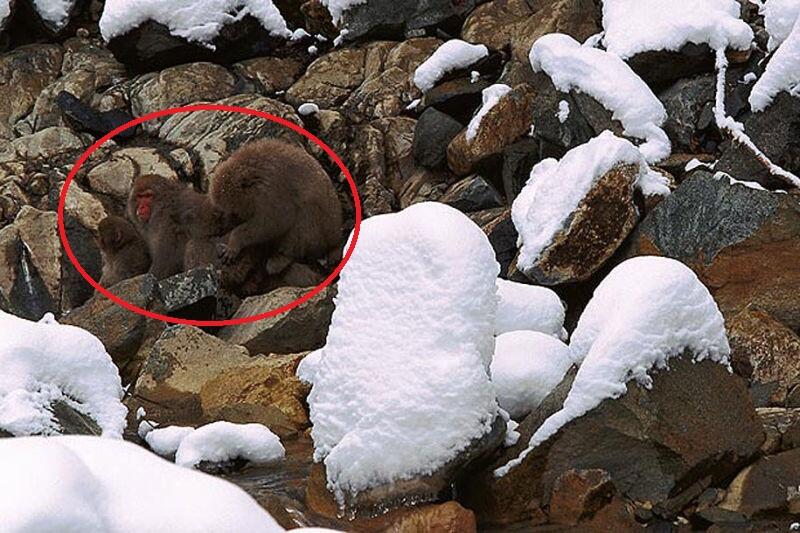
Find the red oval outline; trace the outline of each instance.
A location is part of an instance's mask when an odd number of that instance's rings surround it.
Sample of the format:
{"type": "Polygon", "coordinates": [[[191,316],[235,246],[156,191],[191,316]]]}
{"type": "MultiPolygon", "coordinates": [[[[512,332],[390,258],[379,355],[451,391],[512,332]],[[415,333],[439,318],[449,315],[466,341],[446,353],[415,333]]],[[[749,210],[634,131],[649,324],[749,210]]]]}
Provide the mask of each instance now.
{"type": "Polygon", "coordinates": [[[94,288],[118,305],[140,315],[170,323],[202,327],[215,326],[241,325],[276,316],[297,307],[317,295],[335,279],[349,260],[354,250],[359,234],[362,217],[361,201],[352,175],[338,155],[320,139],[300,126],[286,119],[261,111],[249,108],[217,104],[196,104],[161,110],[146,114],[116,128],[99,139],[79,157],[66,179],[60,194],[57,212],[59,236],[68,258],[80,274],[94,288]],[[259,117],[280,124],[304,136],[319,146],[339,167],[347,180],[353,198],[355,211],[355,224],[349,246],[341,261],[328,277],[321,283],[299,298],[276,309],[257,315],[237,319],[217,320],[191,320],[167,316],[141,308],[126,301],[111,293],[88,275],[75,256],[68,242],[64,221],[64,210],[68,188],[81,167],[95,150],[116,135],[149,120],[178,113],[197,111],[218,111],[235,112],[259,117]]]}

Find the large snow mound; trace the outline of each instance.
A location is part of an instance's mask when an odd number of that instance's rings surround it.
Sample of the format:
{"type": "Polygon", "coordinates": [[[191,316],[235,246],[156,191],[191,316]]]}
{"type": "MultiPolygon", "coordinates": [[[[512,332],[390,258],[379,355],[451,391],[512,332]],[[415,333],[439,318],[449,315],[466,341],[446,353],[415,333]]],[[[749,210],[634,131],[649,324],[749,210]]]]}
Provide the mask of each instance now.
{"type": "Polygon", "coordinates": [[[688,351],[696,361],[708,359],[727,365],[730,351],[722,315],[710,294],[691,269],[676,260],[661,257],[645,256],[627,260],[618,266],[600,283],[580,319],[570,343],[570,353],[574,362],[580,365],[574,381],[561,410],[550,416],[532,436],[527,449],[518,457],[496,471],[496,475],[501,476],[520,463],[531,450],[549,438],[568,422],[583,415],[598,406],[604,399],[617,398],[625,394],[627,381],[634,380],[648,388],[653,383],[649,373],[652,369],[666,369],[669,359],[688,351]]]}
{"type": "Polygon", "coordinates": [[[508,412],[513,419],[520,420],[532,411],[561,381],[572,364],[569,347],[559,340],[543,333],[531,331],[514,331],[497,336],[494,355],[491,366],[492,381],[495,385],[500,407],[508,412]]]}
{"type": "Polygon", "coordinates": [[[520,253],[517,264],[524,270],[531,269],[544,249],[552,243],[555,237],[567,224],[571,216],[596,182],[609,171],[620,165],[638,165],[639,171],[637,182],[647,181],[651,177],[651,172],[640,151],[633,144],[606,130],[597,137],[571,150],[559,161],[551,158],[543,160],[533,167],[528,181],[512,204],[512,221],[519,234],[520,253]]]}
{"type": "Polygon", "coordinates": [[[292,33],[288,28],[284,19],[272,0],[106,0],[99,24],[102,36],[107,42],[116,37],[127,33],[150,19],[167,27],[172,34],[193,42],[197,42],[213,48],[211,44],[224,26],[239,20],[248,15],[253,16],[272,36],[290,38],[292,33]]]}
{"type": "Polygon", "coordinates": [[[768,64],[764,73],[754,86],[749,97],[750,108],[755,112],[760,112],[767,108],[778,94],[783,91],[791,92],[796,95],[800,94],[800,16],[796,21],[791,32],[774,53],[768,64]]]}
{"type": "Polygon", "coordinates": [[[127,410],[121,402],[123,391],[118,371],[100,340],[81,328],[58,324],[50,314],[37,323],[0,311],[0,408],[0,428],[17,436],[40,434],[49,435],[58,433],[59,429],[51,410],[52,403],[63,402],[94,419],[106,437],[122,438],[127,410]]]}
{"type": "Polygon", "coordinates": [[[574,90],[590,95],[603,105],[623,125],[625,135],[645,141],[639,148],[649,163],[658,162],[671,154],[671,143],[661,126],[667,118],[664,106],[640,77],[621,59],[616,54],[593,48],[585,47],[568,35],[553,33],[539,38],[532,47],[529,58],[534,71],[545,71],[559,91],[566,92],[574,90]]]}
{"type": "Polygon", "coordinates": [[[763,7],[763,11],[765,27],[769,35],[768,47],[769,51],[775,51],[780,45],[790,34],[800,14],[800,3],[796,0],[768,0],[763,7]]]}
{"type": "Polygon", "coordinates": [[[345,497],[368,488],[436,471],[489,431],[498,413],[494,390],[488,375],[493,350],[498,264],[486,235],[466,215],[444,204],[428,202],[411,206],[400,212],[372,217],[362,223],[357,250],[342,271],[327,341],[310,373],[314,384],[308,399],[316,461],[324,460],[330,487],[342,505],[345,497]]]}
{"type": "Polygon", "coordinates": [[[131,443],[94,437],[61,436],[0,439],[0,470],[3,474],[0,490],[0,513],[4,532],[13,533],[52,531],[67,532],[101,531],[111,533],[142,531],[161,533],[214,531],[240,531],[274,533],[285,531],[249,495],[231,483],[191,470],[178,467],[131,443]]]}
{"type": "Polygon", "coordinates": [[[498,303],[495,322],[495,335],[518,330],[538,331],[556,337],[564,337],[565,307],[559,296],[550,289],[543,287],[514,282],[498,278],[497,283],[498,303]]]}
{"type": "Polygon", "coordinates": [[[243,424],[236,424],[224,421],[219,421],[201,427],[189,433],[181,440],[176,452],[175,461],[179,466],[196,467],[202,462],[222,462],[239,458],[258,464],[270,463],[281,459],[285,456],[285,451],[278,437],[265,426],[257,423],[243,424]]]}
{"type": "Polygon", "coordinates": [[[642,52],[663,50],[677,51],[687,44],[706,44],[714,50],[728,47],[740,50],[748,50],[753,39],[753,32],[747,23],[740,19],[741,4],[735,0],[603,0],[603,26],[605,31],[603,41],[608,51],[626,60],[642,52]]]}
{"type": "Polygon", "coordinates": [[[488,55],[488,48],[484,45],[471,44],[458,39],[454,39],[444,43],[425,61],[415,70],[413,81],[416,86],[424,92],[432,89],[443,76],[449,72],[467,67],[488,55]]]}

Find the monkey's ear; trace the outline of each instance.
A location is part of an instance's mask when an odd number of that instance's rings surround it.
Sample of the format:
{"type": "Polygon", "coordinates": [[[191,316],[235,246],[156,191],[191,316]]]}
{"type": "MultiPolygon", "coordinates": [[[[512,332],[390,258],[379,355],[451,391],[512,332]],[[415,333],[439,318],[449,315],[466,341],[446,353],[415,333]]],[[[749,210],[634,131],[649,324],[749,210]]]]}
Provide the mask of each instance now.
{"type": "Polygon", "coordinates": [[[121,227],[118,226],[114,228],[113,237],[113,241],[114,245],[118,247],[119,246],[124,242],[124,235],[121,227]]]}

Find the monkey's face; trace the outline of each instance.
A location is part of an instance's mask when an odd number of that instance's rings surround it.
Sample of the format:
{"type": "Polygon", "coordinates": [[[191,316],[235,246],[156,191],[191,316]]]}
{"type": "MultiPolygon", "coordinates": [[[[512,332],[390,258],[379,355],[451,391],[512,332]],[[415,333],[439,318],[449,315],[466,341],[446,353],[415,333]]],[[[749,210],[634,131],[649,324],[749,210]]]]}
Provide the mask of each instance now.
{"type": "Polygon", "coordinates": [[[99,244],[102,251],[114,252],[120,249],[125,245],[136,237],[135,231],[129,222],[121,217],[109,216],[101,221],[98,227],[99,244]]]}
{"type": "Polygon", "coordinates": [[[143,189],[145,190],[136,191],[135,198],[135,213],[138,220],[143,223],[147,223],[151,217],[152,211],[152,205],[155,195],[152,189],[143,189]]]}

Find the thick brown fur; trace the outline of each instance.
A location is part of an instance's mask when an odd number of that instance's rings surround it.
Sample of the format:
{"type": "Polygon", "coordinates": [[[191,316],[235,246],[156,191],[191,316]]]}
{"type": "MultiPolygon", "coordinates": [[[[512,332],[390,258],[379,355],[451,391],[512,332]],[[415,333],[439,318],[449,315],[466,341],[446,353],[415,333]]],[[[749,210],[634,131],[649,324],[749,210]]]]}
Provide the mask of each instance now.
{"type": "Polygon", "coordinates": [[[244,145],[217,167],[212,178],[209,195],[214,206],[227,215],[241,222],[226,236],[224,258],[228,262],[236,258],[246,248],[257,245],[266,249],[271,262],[285,267],[293,261],[309,263],[330,256],[341,244],[342,212],[333,184],[320,164],[301,147],[279,140],[258,140],[244,145]]]}
{"type": "Polygon", "coordinates": [[[101,221],[98,226],[98,240],[103,262],[102,275],[100,281],[101,286],[108,288],[124,280],[147,272],[150,265],[150,258],[147,245],[136,230],[131,222],[122,217],[110,216],[101,221]]]}

